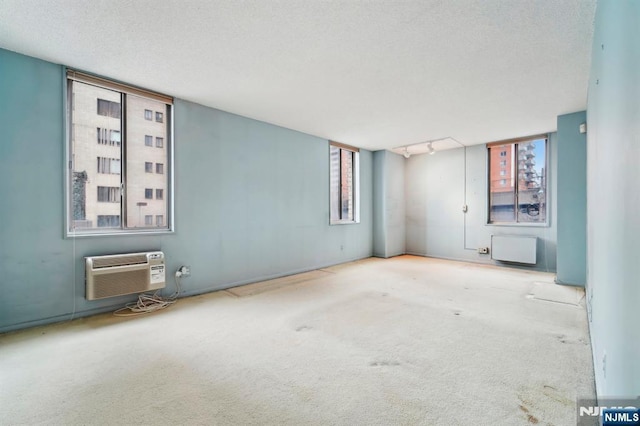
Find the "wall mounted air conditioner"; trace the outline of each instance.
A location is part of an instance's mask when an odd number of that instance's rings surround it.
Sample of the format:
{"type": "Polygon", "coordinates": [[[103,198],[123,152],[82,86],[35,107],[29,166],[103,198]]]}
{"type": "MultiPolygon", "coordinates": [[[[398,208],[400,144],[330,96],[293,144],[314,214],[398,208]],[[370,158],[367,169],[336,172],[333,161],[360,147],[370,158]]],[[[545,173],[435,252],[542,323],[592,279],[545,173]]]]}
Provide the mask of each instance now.
{"type": "Polygon", "coordinates": [[[165,275],[164,254],[159,251],[89,257],[85,257],[86,279],[86,300],[93,300],[160,289],[165,287],[165,275]]]}

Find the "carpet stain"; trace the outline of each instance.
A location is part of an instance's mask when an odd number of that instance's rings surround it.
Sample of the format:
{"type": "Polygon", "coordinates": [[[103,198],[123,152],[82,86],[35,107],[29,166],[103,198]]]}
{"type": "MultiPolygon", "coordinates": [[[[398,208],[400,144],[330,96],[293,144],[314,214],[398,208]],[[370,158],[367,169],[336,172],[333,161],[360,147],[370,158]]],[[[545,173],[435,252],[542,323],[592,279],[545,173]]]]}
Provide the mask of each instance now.
{"type": "Polygon", "coordinates": [[[529,423],[535,424],[539,423],[539,420],[534,416],[530,414],[527,415],[527,421],[528,419],[529,423]]]}
{"type": "Polygon", "coordinates": [[[546,396],[566,406],[571,406],[575,402],[565,397],[560,391],[553,387],[548,385],[544,385],[542,393],[546,396]]]}
{"type": "Polygon", "coordinates": [[[374,361],[370,363],[369,362],[369,366],[375,367],[388,366],[399,366],[400,364],[399,362],[395,361],[381,360],[383,361],[374,361]]]}

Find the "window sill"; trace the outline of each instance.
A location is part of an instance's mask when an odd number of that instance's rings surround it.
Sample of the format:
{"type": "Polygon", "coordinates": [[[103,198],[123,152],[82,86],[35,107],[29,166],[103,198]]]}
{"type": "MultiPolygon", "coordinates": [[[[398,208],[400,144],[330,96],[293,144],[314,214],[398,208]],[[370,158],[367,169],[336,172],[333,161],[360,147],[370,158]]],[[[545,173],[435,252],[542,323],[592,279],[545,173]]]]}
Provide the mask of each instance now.
{"type": "Polygon", "coordinates": [[[357,221],[333,221],[329,223],[331,224],[329,225],[351,225],[358,224],[361,222],[357,221]]]}
{"type": "Polygon", "coordinates": [[[64,238],[72,239],[79,238],[102,237],[125,236],[157,235],[163,235],[176,233],[173,229],[164,228],[162,229],[151,229],[147,230],[137,229],[122,230],[100,231],[74,232],[67,231],[64,238]]]}
{"type": "Polygon", "coordinates": [[[548,222],[542,223],[533,223],[513,222],[491,222],[486,224],[486,226],[509,227],[521,227],[530,228],[528,227],[539,228],[550,227],[550,224],[548,222]]]}

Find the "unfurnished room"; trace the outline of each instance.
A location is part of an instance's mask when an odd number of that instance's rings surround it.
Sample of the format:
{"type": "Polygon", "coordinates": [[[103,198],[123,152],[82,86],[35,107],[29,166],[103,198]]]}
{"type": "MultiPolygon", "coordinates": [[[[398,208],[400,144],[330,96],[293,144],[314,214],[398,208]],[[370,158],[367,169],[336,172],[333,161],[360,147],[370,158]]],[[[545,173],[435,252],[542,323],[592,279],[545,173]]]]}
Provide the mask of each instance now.
{"type": "Polygon", "coordinates": [[[155,0],[92,2],[76,0],[0,0],[0,424],[5,425],[497,425],[640,425],[640,190],[640,2],[632,0],[364,0],[155,0]]]}

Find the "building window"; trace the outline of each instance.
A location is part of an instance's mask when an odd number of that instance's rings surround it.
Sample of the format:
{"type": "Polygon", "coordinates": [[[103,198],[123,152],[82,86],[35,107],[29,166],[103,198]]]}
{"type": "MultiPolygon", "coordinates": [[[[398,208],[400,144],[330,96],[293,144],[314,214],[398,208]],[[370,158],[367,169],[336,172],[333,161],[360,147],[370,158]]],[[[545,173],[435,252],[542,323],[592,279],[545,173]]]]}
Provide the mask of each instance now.
{"type": "Polygon", "coordinates": [[[152,226],[153,224],[153,215],[145,215],[145,225],[148,226],[152,226]]]}
{"type": "Polygon", "coordinates": [[[359,167],[359,149],[334,142],[330,142],[330,224],[351,223],[359,223],[358,201],[359,185],[358,173],[359,167]]]}
{"type": "Polygon", "coordinates": [[[531,224],[547,222],[547,136],[538,136],[510,141],[488,144],[489,170],[489,223],[526,223],[531,224]],[[506,161],[506,170],[501,170],[502,161],[506,161]]]}
{"type": "Polygon", "coordinates": [[[163,147],[164,143],[164,142],[163,138],[159,137],[156,137],[156,147],[161,148],[163,147]]]}
{"type": "Polygon", "coordinates": [[[163,121],[163,113],[161,112],[156,112],[155,115],[156,122],[162,123],[163,121]]]}
{"type": "Polygon", "coordinates": [[[97,186],[97,201],[99,202],[120,203],[120,187],[111,187],[97,186]]]}
{"type": "Polygon", "coordinates": [[[163,220],[163,215],[156,215],[156,226],[161,227],[159,226],[163,226],[164,218],[163,220]]]}
{"type": "Polygon", "coordinates": [[[114,146],[120,147],[121,143],[121,138],[120,131],[97,127],[97,140],[98,144],[114,146]]]}
{"type": "Polygon", "coordinates": [[[116,215],[98,215],[97,218],[97,226],[101,228],[107,227],[108,228],[116,228],[120,227],[120,216],[116,215]]]}
{"type": "Polygon", "coordinates": [[[121,106],[120,102],[107,100],[98,98],[97,101],[97,114],[100,115],[120,119],[121,117],[121,106]]]}
{"type": "Polygon", "coordinates": [[[121,174],[121,164],[120,159],[112,158],[101,157],[97,157],[97,173],[106,174],[121,174]]]}
{"type": "Polygon", "coordinates": [[[164,193],[163,189],[156,189],[156,199],[161,200],[163,199],[163,193],[164,193]]]}
{"type": "Polygon", "coordinates": [[[126,86],[105,79],[67,70],[67,93],[69,133],[67,161],[69,165],[67,195],[67,235],[129,233],[137,228],[144,232],[157,232],[158,228],[146,229],[145,216],[163,216],[162,230],[168,231],[172,229],[171,207],[168,202],[173,199],[171,192],[164,197],[165,192],[171,188],[172,163],[170,154],[171,148],[171,127],[172,99],[166,96],[126,86]],[[146,146],[157,146],[151,158],[148,151],[141,148],[140,140],[144,134],[146,146]],[[156,189],[160,189],[163,197],[150,203],[156,189]],[[163,125],[154,121],[154,114],[159,111],[163,125]]]}
{"type": "Polygon", "coordinates": [[[500,166],[502,167],[506,167],[506,160],[500,160],[500,166]]]}

